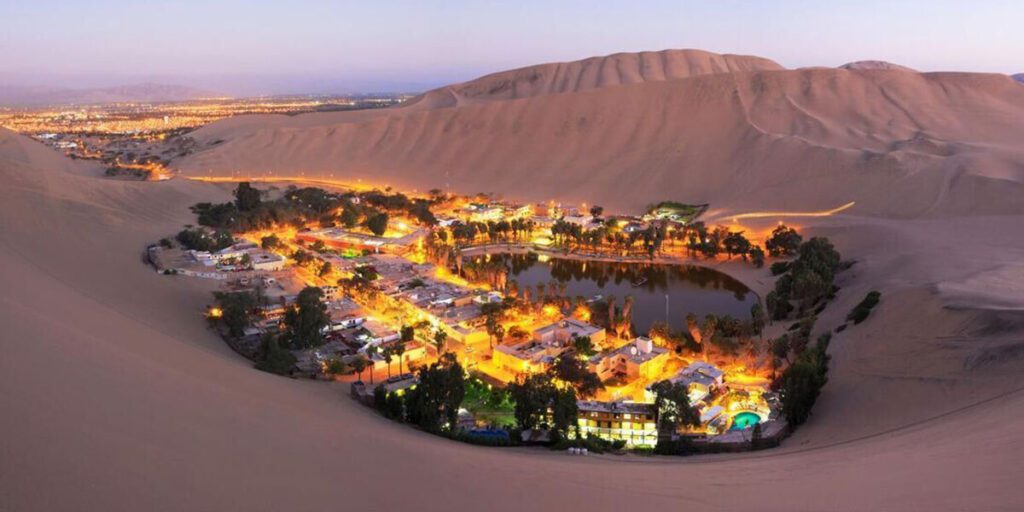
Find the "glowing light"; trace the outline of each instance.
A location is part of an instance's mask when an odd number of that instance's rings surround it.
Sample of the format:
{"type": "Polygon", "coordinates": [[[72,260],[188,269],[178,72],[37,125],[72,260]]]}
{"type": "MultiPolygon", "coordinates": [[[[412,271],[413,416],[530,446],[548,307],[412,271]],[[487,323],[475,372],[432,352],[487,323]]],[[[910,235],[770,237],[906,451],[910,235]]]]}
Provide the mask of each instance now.
{"type": "Polygon", "coordinates": [[[806,212],[773,212],[769,211],[761,212],[751,212],[740,214],[733,216],[733,220],[735,223],[737,219],[746,218],[781,217],[823,217],[830,216],[848,209],[855,205],[855,201],[851,201],[841,206],[830,210],[806,212]]]}
{"type": "Polygon", "coordinates": [[[211,318],[220,318],[223,316],[223,312],[221,308],[215,307],[213,307],[209,309],[207,314],[211,318]]]}

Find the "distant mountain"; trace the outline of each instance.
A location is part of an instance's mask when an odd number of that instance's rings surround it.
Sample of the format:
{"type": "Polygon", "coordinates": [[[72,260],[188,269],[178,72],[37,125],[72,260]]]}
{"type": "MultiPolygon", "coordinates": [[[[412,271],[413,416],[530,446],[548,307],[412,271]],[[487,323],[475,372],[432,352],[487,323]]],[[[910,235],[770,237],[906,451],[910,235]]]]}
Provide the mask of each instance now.
{"type": "Polygon", "coordinates": [[[853,70],[898,70],[912,72],[917,72],[917,70],[904,66],[885,61],[875,60],[865,60],[852,62],[839,66],[840,69],[853,70]]]}
{"type": "Polygon", "coordinates": [[[148,83],[102,88],[77,89],[54,87],[26,86],[8,86],[0,85],[0,105],[9,106],[76,105],[126,102],[169,102],[223,96],[213,92],[184,86],[148,83]]]}
{"type": "Polygon", "coordinates": [[[1024,83],[1024,73],[1019,73],[1017,74],[1013,75],[1010,77],[1019,82],[1024,83]]]}

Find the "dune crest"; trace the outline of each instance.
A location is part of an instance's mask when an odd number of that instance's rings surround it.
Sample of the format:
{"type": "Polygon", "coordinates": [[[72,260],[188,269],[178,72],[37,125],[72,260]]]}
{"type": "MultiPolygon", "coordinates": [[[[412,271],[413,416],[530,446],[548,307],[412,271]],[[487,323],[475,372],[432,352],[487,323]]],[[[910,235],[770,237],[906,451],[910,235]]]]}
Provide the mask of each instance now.
{"type": "Polygon", "coordinates": [[[667,81],[701,75],[747,71],[782,70],[782,66],[768,59],[753,56],[725,55],[698,50],[687,49],[632,53],[621,53],[570,62],[541,64],[487,75],[470,81],[433,90],[409,101],[407,106],[417,108],[433,108],[450,107],[484,101],[507,100],[554,94],[570,93],[628,84],[667,81]]]}
{"type": "Polygon", "coordinates": [[[912,72],[917,73],[917,70],[904,66],[886,61],[874,60],[865,60],[861,61],[857,61],[844,64],[838,67],[842,69],[859,71],[872,70],[894,70],[912,72]]]}

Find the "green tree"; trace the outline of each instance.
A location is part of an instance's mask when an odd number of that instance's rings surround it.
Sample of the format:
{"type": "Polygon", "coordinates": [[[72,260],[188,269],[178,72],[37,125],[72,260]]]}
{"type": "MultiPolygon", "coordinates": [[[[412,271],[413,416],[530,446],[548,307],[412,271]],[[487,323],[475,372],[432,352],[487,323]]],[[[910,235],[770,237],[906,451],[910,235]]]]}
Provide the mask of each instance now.
{"type": "Polygon", "coordinates": [[[234,193],[236,206],[238,210],[242,212],[251,211],[258,209],[261,203],[260,192],[251,186],[249,182],[240,182],[234,193]]]}
{"type": "Polygon", "coordinates": [[[393,361],[395,353],[393,346],[386,346],[381,350],[381,354],[387,364],[388,376],[389,381],[391,377],[391,364],[393,361]]]}
{"type": "Polygon", "coordinates": [[[589,336],[579,336],[574,334],[572,338],[572,344],[575,351],[578,354],[585,357],[589,357],[593,355],[597,352],[589,336]]]}
{"type": "Polygon", "coordinates": [[[488,335],[490,348],[494,347],[493,341],[497,331],[497,328],[500,327],[497,316],[498,314],[493,312],[486,315],[485,322],[485,329],[488,335]]]}
{"type": "Polygon", "coordinates": [[[774,357],[781,359],[785,359],[789,362],[790,344],[789,338],[787,334],[784,334],[773,341],[771,345],[771,351],[774,357]]]}
{"type": "Polygon", "coordinates": [[[414,340],[415,336],[415,327],[406,325],[403,325],[400,329],[400,338],[402,342],[410,342],[414,340]]]}
{"type": "Polygon", "coordinates": [[[346,205],[343,209],[339,217],[339,222],[346,228],[350,229],[358,225],[360,216],[353,205],[346,205]]]}
{"type": "Polygon", "coordinates": [[[333,267],[331,262],[324,261],[318,273],[318,277],[323,278],[329,275],[333,271],[333,267]]]}
{"type": "Polygon", "coordinates": [[[367,368],[368,364],[367,360],[362,357],[355,357],[350,364],[353,370],[357,375],[358,382],[362,382],[361,373],[367,368]]]}
{"type": "Polygon", "coordinates": [[[765,241],[765,247],[771,256],[776,257],[794,255],[798,249],[802,241],[801,235],[794,229],[790,228],[783,224],[781,224],[773,230],[770,237],[765,241]]]}
{"type": "Polygon", "coordinates": [[[273,250],[282,247],[283,245],[279,237],[273,234],[266,236],[261,238],[261,247],[266,250],[273,250]]]}
{"type": "Polygon", "coordinates": [[[751,308],[751,325],[754,332],[763,338],[763,332],[766,321],[765,311],[760,302],[755,302],[751,308]]]}
{"type": "Polygon", "coordinates": [[[378,345],[373,345],[366,347],[367,366],[370,371],[370,376],[371,386],[374,382],[374,374],[373,372],[375,363],[374,360],[374,356],[378,354],[380,349],[378,345]]]}
{"type": "Polygon", "coordinates": [[[466,390],[463,369],[454,354],[445,354],[437,361],[419,371],[419,381],[416,387],[409,390],[407,394],[406,405],[409,420],[417,424],[426,431],[436,432],[454,428],[457,422],[458,411],[465,397],[466,390]]]}
{"type": "Polygon", "coordinates": [[[260,347],[258,351],[255,366],[259,370],[280,375],[284,375],[290,373],[297,361],[293,354],[279,344],[278,338],[267,332],[262,338],[260,347]]]}
{"type": "Polygon", "coordinates": [[[324,368],[324,372],[329,375],[341,375],[345,373],[349,370],[349,366],[344,363],[341,359],[331,358],[325,362],[324,368]]]}
{"type": "Polygon", "coordinates": [[[572,386],[580,397],[590,397],[605,387],[599,377],[587,367],[586,363],[575,357],[569,354],[561,354],[547,372],[551,378],[556,378],[572,386]]]}
{"type": "Polygon", "coordinates": [[[526,377],[523,381],[510,384],[508,388],[510,396],[515,403],[514,414],[518,428],[526,430],[535,428],[546,416],[551,399],[555,392],[555,388],[547,375],[541,374],[534,374],[526,377]]]}
{"type": "Polygon", "coordinates": [[[700,426],[700,418],[698,413],[689,403],[688,385],[680,382],[674,383],[665,379],[651,386],[655,394],[655,407],[658,417],[658,428],[663,436],[668,437],[675,433],[680,426],[700,426]]]}
{"type": "Polygon", "coordinates": [[[244,334],[244,329],[252,324],[252,311],[256,305],[256,298],[254,294],[247,291],[241,292],[215,292],[214,296],[221,310],[221,318],[228,330],[229,336],[237,338],[244,334]]]}
{"type": "Polygon", "coordinates": [[[439,356],[444,352],[447,338],[448,336],[444,330],[439,327],[435,330],[433,338],[434,344],[437,350],[439,356]]]}
{"type": "Polygon", "coordinates": [[[782,376],[780,394],[783,414],[791,425],[796,426],[805,422],[809,416],[818,396],[828,380],[827,376],[830,357],[826,352],[831,338],[830,334],[827,333],[819,337],[814,347],[803,352],[794,363],[787,368],[782,376]]]}
{"type": "Polygon", "coordinates": [[[366,226],[375,236],[381,236],[386,232],[388,224],[388,215],[382,212],[371,216],[366,221],[366,226]]]}
{"type": "Polygon", "coordinates": [[[551,405],[551,427],[563,435],[567,435],[572,427],[579,436],[578,423],[578,418],[579,414],[576,391],[571,387],[560,388],[555,387],[550,399],[551,405]]]}
{"type": "Polygon", "coordinates": [[[749,255],[751,263],[757,268],[762,268],[765,263],[765,253],[760,247],[756,246],[752,246],[749,250],[749,255]]]}
{"type": "Polygon", "coordinates": [[[290,346],[297,349],[302,349],[316,347],[324,344],[323,331],[329,322],[329,318],[326,307],[322,301],[323,293],[320,288],[309,286],[300,291],[295,304],[287,309],[284,316],[284,336],[290,346]]]}
{"type": "Polygon", "coordinates": [[[399,341],[394,345],[393,349],[394,353],[398,360],[399,364],[399,375],[402,375],[404,373],[403,366],[403,358],[406,351],[406,343],[403,341],[399,341]]]}

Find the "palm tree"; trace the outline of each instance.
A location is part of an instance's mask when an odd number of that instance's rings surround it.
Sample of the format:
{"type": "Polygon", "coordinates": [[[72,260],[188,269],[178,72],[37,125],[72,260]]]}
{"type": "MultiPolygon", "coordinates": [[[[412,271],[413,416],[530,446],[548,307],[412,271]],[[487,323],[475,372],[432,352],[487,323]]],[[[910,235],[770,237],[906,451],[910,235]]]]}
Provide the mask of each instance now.
{"type": "Polygon", "coordinates": [[[367,360],[361,357],[357,357],[357,358],[353,360],[351,364],[354,370],[357,374],[358,382],[362,382],[361,377],[361,373],[366,369],[367,365],[367,360]]]}
{"type": "Polygon", "coordinates": [[[374,364],[373,360],[373,356],[377,354],[379,349],[378,345],[372,345],[367,348],[366,353],[368,360],[368,365],[370,369],[370,373],[371,387],[374,383],[374,377],[373,368],[374,364]]]}
{"type": "Polygon", "coordinates": [[[435,332],[434,337],[434,342],[437,349],[438,357],[442,354],[445,344],[447,338],[447,334],[443,329],[438,328],[435,332]]]}
{"type": "MultiPolygon", "coordinates": [[[[496,338],[499,345],[501,344],[505,335],[505,327],[499,324],[495,327],[494,334],[495,338],[496,338]]],[[[493,349],[493,345],[491,348],[493,349]]]]}
{"type": "Polygon", "coordinates": [[[406,343],[403,341],[399,341],[393,348],[393,352],[397,355],[400,369],[399,370],[400,377],[403,373],[403,363],[402,359],[404,354],[406,350],[406,343]]]}
{"type": "Polygon", "coordinates": [[[393,358],[394,351],[392,347],[384,347],[382,354],[384,358],[387,365],[388,373],[388,378],[390,382],[391,376],[391,365],[393,358]]]}

